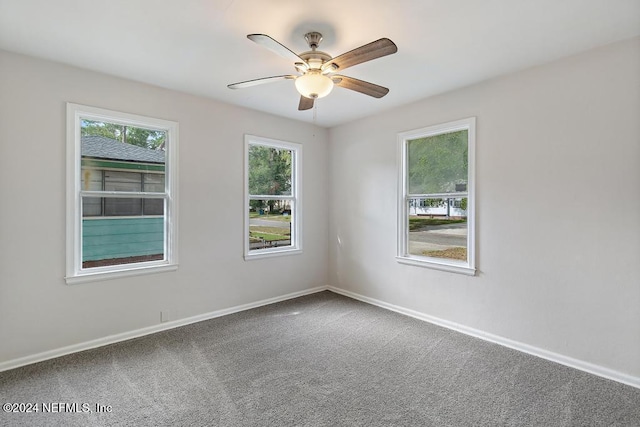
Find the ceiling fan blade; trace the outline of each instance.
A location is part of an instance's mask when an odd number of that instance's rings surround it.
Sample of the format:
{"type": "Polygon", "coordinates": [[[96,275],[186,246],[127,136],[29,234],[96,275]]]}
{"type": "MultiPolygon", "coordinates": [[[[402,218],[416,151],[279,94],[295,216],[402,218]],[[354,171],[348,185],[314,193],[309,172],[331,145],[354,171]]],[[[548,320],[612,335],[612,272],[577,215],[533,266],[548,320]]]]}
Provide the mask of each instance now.
{"type": "Polygon", "coordinates": [[[380,39],[333,58],[322,66],[322,71],[333,71],[342,70],[352,66],[397,52],[397,47],[389,38],[382,38],[380,39]]]}
{"type": "Polygon", "coordinates": [[[295,63],[300,62],[307,64],[306,61],[301,58],[296,54],[292,51],[286,47],[269,36],[264,34],[250,34],[246,37],[255,42],[263,46],[282,57],[287,59],[295,63]]]}
{"type": "Polygon", "coordinates": [[[350,77],[339,75],[333,75],[332,79],[335,85],[341,87],[362,93],[376,98],[380,98],[386,95],[389,91],[389,89],[378,85],[350,77]]]}
{"type": "Polygon", "coordinates": [[[301,95],[298,110],[302,111],[311,109],[314,105],[314,99],[309,98],[302,96],[301,95]]]}
{"type": "Polygon", "coordinates": [[[281,80],[289,80],[294,79],[298,76],[292,75],[282,75],[280,76],[275,76],[256,79],[230,84],[227,87],[231,89],[236,89],[245,88],[262,84],[275,82],[281,80]]]}

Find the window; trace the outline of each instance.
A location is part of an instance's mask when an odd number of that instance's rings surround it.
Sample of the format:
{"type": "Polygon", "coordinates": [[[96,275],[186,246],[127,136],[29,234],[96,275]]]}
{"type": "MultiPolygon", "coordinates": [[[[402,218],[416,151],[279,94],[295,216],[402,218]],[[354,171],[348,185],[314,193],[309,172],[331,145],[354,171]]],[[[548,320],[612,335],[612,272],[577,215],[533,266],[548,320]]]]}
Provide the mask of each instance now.
{"type": "Polygon", "coordinates": [[[69,103],[67,107],[68,158],[67,177],[67,283],[71,284],[114,277],[176,269],[177,265],[177,237],[176,233],[177,215],[177,123],[69,103]]]}
{"type": "Polygon", "coordinates": [[[245,142],[245,259],[296,253],[300,253],[302,248],[301,235],[301,224],[300,169],[302,154],[302,145],[247,135],[245,142]]]}
{"type": "Polygon", "coordinates": [[[475,275],[474,211],[475,117],[463,120],[429,127],[399,134],[400,157],[398,247],[398,261],[405,263],[471,275],[475,275]]]}

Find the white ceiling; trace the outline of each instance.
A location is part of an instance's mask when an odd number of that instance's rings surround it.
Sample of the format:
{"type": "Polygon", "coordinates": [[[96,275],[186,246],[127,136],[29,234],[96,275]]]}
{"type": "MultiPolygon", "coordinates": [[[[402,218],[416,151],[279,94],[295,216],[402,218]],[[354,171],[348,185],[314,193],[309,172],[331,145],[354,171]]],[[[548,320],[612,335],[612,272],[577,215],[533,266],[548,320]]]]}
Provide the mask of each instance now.
{"type": "Polygon", "coordinates": [[[619,40],[640,35],[640,0],[233,0],[0,0],[0,48],[56,61],[198,95],[303,121],[315,122],[321,126],[330,127],[433,95],[619,40]],[[390,92],[385,98],[377,99],[337,87],[328,97],[317,101],[317,110],[297,111],[299,97],[291,80],[239,90],[228,90],[227,84],[261,77],[295,73],[292,63],[244,37],[251,33],[266,33],[298,54],[309,49],[302,35],[310,31],[320,31],[325,37],[319,49],[335,56],[382,37],[388,37],[398,45],[398,53],[349,68],[343,74],[389,87],[390,92]]]}

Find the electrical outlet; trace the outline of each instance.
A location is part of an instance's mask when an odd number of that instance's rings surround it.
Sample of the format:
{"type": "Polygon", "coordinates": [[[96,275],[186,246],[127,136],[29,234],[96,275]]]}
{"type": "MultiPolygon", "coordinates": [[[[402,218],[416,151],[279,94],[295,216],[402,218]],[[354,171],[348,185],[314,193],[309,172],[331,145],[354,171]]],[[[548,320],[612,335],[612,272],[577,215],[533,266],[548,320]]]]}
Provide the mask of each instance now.
{"type": "Polygon", "coordinates": [[[162,310],[164,311],[161,311],[161,322],[166,322],[170,320],[170,311],[166,310],[162,310]]]}

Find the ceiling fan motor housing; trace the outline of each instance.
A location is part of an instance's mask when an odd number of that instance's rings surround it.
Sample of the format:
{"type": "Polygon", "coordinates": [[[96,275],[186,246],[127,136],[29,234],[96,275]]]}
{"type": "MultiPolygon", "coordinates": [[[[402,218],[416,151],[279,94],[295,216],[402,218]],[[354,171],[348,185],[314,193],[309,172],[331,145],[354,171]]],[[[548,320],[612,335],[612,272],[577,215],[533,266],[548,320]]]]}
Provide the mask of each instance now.
{"type": "Polygon", "coordinates": [[[328,61],[332,59],[332,57],[326,53],[321,51],[315,50],[304,52],[299,55],[299,57],[306,61],[309,66],[309,69],[320,69],[323,64],[328,61]]]}

